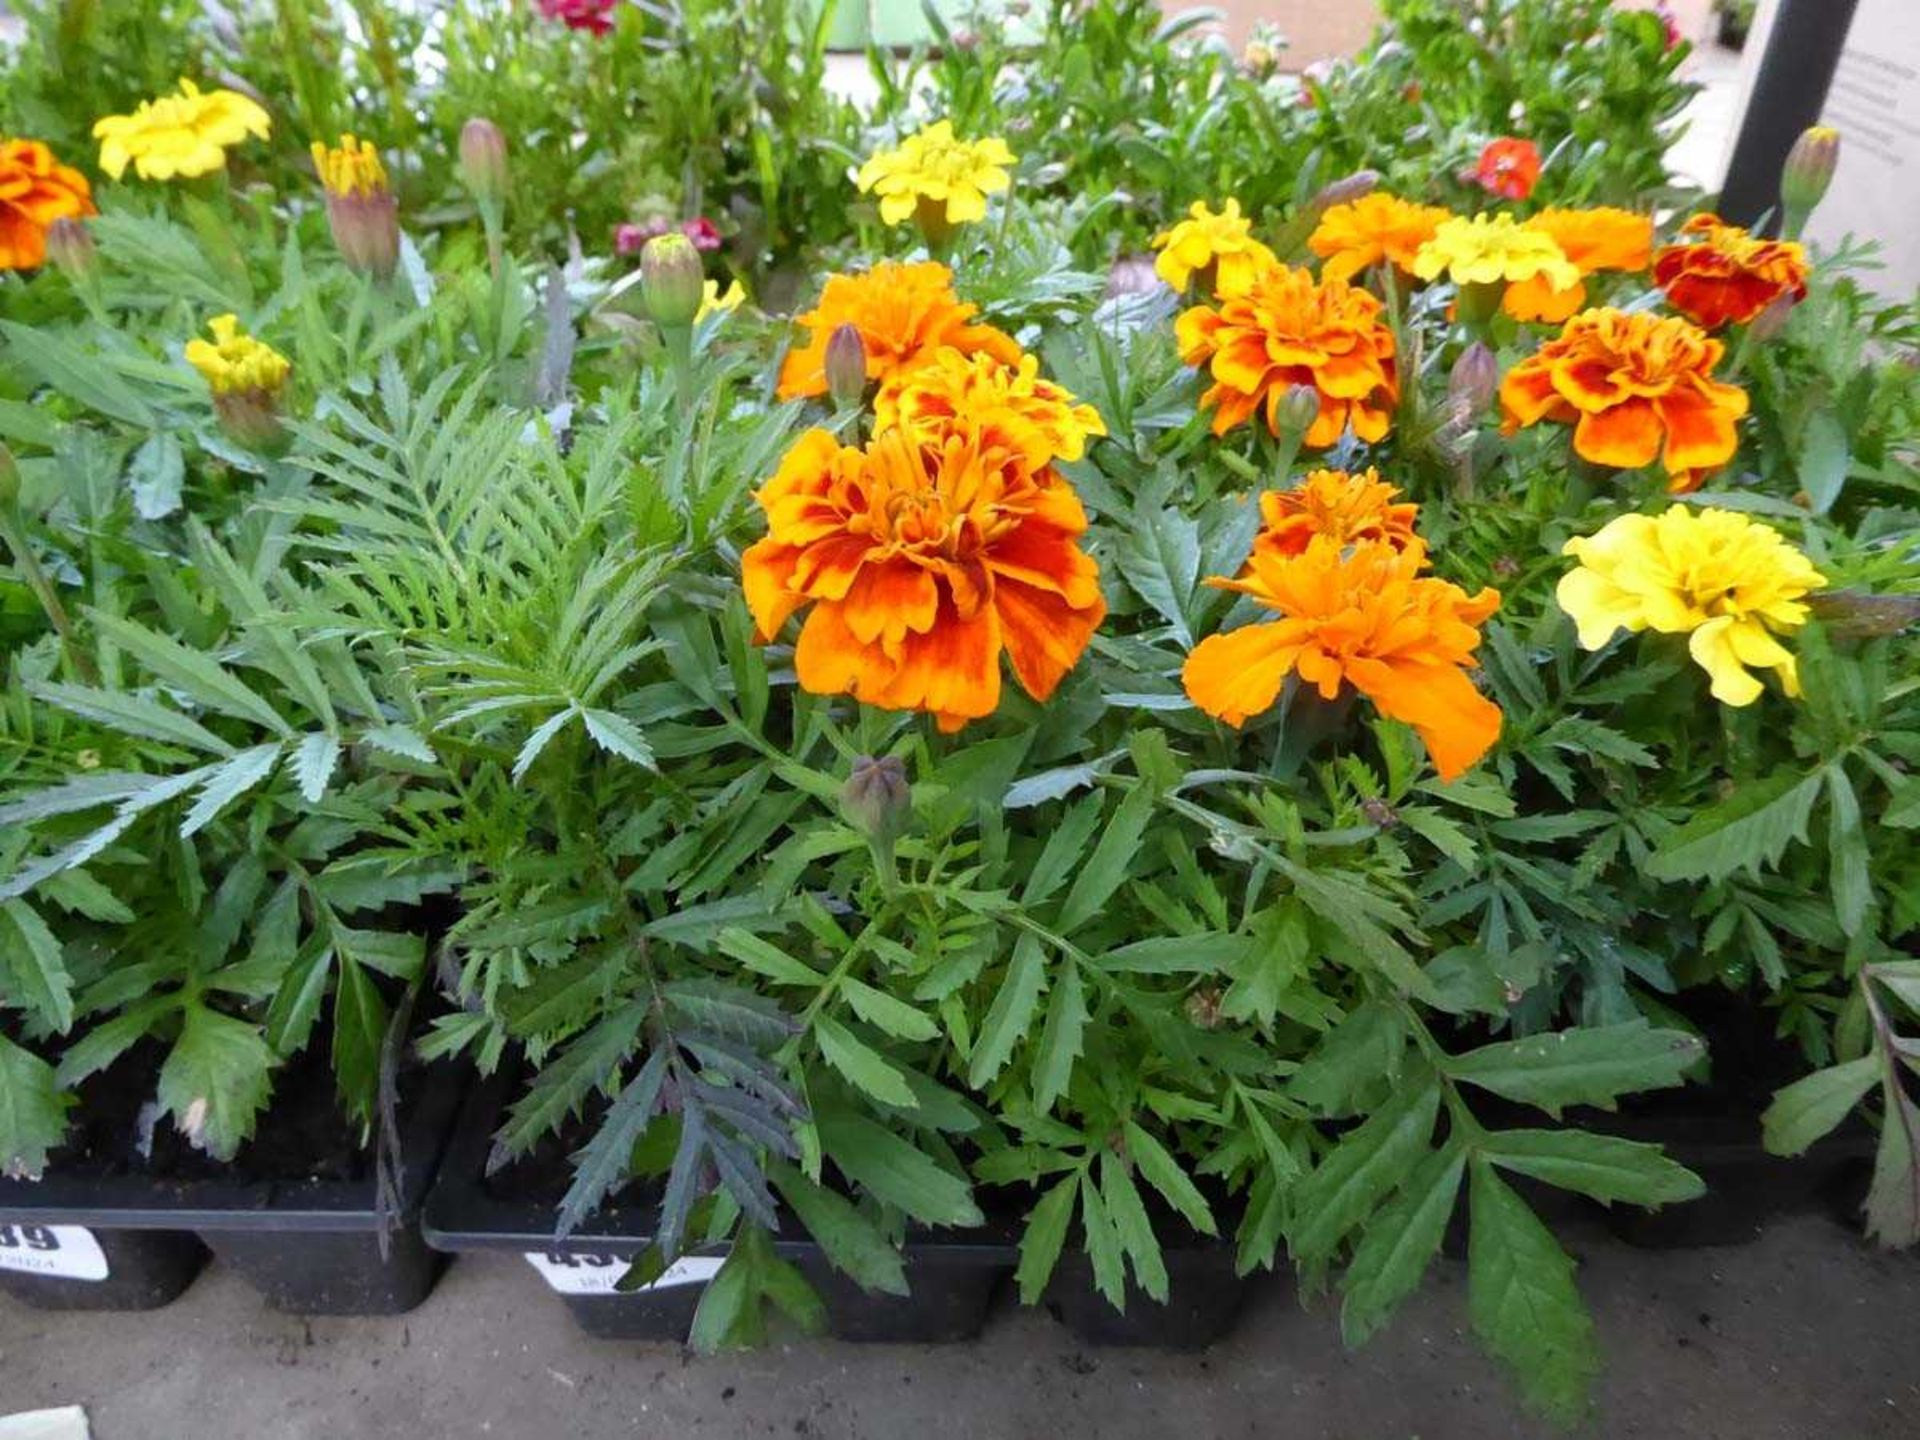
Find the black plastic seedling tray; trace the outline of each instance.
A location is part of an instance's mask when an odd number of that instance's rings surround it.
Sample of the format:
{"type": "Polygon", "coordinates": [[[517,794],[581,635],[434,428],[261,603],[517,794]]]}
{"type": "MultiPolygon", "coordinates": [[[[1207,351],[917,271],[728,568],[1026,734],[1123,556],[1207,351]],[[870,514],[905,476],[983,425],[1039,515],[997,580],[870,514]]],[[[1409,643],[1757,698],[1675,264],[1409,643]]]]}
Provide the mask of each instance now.
{"type": "Polygon", "coordinates": [[[1253,1282],[1235,1273],[1235,1248],[1231,1243],[1194,1234],[1189,1243],[1164,1244],[1162,1253],[1168,1279],[1168,1300],[1156,1302],[1128,1281],[1125,1310],[1117,1310],[1095,1287],[1091,1263],[1084,1253],[1063,1254],[1046,1288],[1043,1301],[1051,1314],[1086,1344],[1104,1347],[1142,1347],[1181,1351],[1202,1351],[1230,1332],[1253,1282]]]}
{"type": "Polygon", "coordinates": [[[419,1215],[465,1083],[465,1069],[443,1062],[423,1071],[401,1124],[397,1201],[389,1216],[377,1203],[374,1179],[240,1182],[217,1179],[162,1179],[150,1176],[64,1177],[55,1170],[39,1181],[0,1180],[0,1290],[42,1308],[135,1310],[163,1306],[187,1287],[210,1251],[243,1275],[274,1308],[300,1314],[369,1315],[401,1313],[416,1306],[430,1290],[444,1262],[421,1238],[419,1215]]]}
{"type": "MultiPolygon", "coordinates": [[[[649,1210],[642,1206],[601,1212],[556,1242],[556,1213],[550,1204],[496,1195],[485,1184],[484,1169],[498,1121],[514,1077],[504,1073],[476,1089],[463,1110],[438,1179],[426,1205],[423,1229],[429,1245],[448,1252],[495,1251],[519,1253],[560,1296],[580,1328],[599,1338],[684,1343],[706,1284],[721,1263],[719,1251],[685,1256],[650,1286],[624,1293],[615,1288],[631,1262],[650,1244],[649,1210]]],[[[775,1251],[801,1269],[824,1301],[831,1335],[855,1342],[934,1343],[970,1339],[980,1332],[995,1293],[1018,1261],[1012,1234],[995,1227],[954,1236],[909,1237],[904,1250],[908,1296],[869,1293],[831,1266],[820,1249],[794,1227],[775,1237],[775,1251]]]]}

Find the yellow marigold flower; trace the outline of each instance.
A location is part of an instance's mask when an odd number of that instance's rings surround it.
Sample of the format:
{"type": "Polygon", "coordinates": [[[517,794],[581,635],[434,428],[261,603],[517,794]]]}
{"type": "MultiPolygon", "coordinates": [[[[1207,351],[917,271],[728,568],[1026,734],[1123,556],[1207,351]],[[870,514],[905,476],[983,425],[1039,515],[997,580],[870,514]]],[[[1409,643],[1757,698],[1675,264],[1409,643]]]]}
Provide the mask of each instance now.
{"type": "Polygon", "coordinates": [[[237,316],[230,313],[215,317],[208,323],[214,341],[197,338],[185,345],[185,358],[205,378],[216,396],[244,392],[275,392],[283,386],[292,368],[286,357],[241,329],[237,316]]]}
{"type": "Polygon", "coordinates": [[[1222,211],[1215,214],[1202,200],[1192,203],[1188,217],[1155,237],[1152,244],[1159,252],[1155,262],[1155,274],[1175,291],[1184,291],[1195,274],[1202,275],[1202,289],[1222,293],[1245,286],[1261,268],[1277,263],[1272,250],[1251,235],[1251,222],[1241,214],[1238,199],[1228,198],[1222,211]]]}
{"type": "Polygon", "coordinates": [[[320,141],[312,142],[310,149],[317,175],[329,195],[341,197],[373,197],[386,194],[390,189],[388,176],[377,150],[370,142],[358,140],[351,133],[342,135],[340,145],[332,148],[320,141]]]}
{"type": "Polygon", "coordinates": [[[1525,228],[1547,234],[1583,277],[1572,286],[1558,286],[1543,275],[1509,286],[1502,299],[1506,313],[1524,321],[1561,323],[1584,307],[1588,296],[1584,278],[1603,271],[1633,273],[1645,270],[1652,261],[1653,218],[1611,206],[1579,209],[1558,208],[1541,211],[1524,222],[1525,228]]]}
{"type": "Polygon", "coordinates": [[[1044,701],[1080,657],[1105,612],[1096,562],[1078,544],[1089,522],[1073,489],[1048,471],[1033,472],[1015,455],[958,425],[927,430],[893,429],[861,448],[846,447],[818,428],[801,436],[757,496],[770,532],[743,555],[742,587],[760,639],[769,641],[795,612],[807,610],[793,655],[798,682],[810,694],[848,694],[880,708],[931,712],[944,732],[993,713],[1000,701],[1003,650],[1021,686],[1044,701]]]}
{"type": "Polygon", "coordinates": [[[729,313],[739,308],[746,300],[746,293],[738,279],[733,280],[724,292],[720,290],[718,282],[708,278],[703,284],[702,300],[695,317],[696,322],[704,320],[711,315],[729,313]]]}
{"type": "Polygon", "coordinates": [[[193,81],[182,79],[178,93],[142,102],[132,114],[103,117],[94,124],[92,135],[101,141],[100,168],[119,180],[130,162],[140,178],[161,180],[209,174],[225,167],[225,150],[251,136],[264,140],[270,136],[270,119],[265,110],[251,98],[226,88],[203,93],[193,81]]]}
{"type": "Polygon", "coordinates": [[[1394,334],[1381,320],[1381,301],[1365,291],[1338,281],[1318,281],[1309,271],[1270,262],[1241,287],[1222,295],[1217,307],[1197,306],[1182,313],[1175,326],[1181,357],[1188,364],[1206,368],[1214,383],[1202,396],[1201,405],[1214,407],[1213,434],[1223,435],[1263,407],[1270,431],[1280,434],[1278,412],[1289,389],[1308,386],[1319,396],[1319,413],[1305,431],[1301,443],[1316,449],[1333,445],[1350,426],[1359,438],[1372,443],[1385,437],[1398,399],[1394,334]]]}
{"type": "Polygon", "coordinates": [[[928,364],[898,374],[879,390],[875,400],[876,434],[898,427],[925,434],[959,426],[981,436],[986,444],[1017,453],[1030,470],[1039,470],[1057,460],[1074,461],[1082,458],[1088,438],[1107,434],[1099,414],[1060,386],[1039,376],[1037,358],[1025,354],[1012,366],[986,354],[944,349],[928,364]]]}
{"type": "Polygon", "coordinates": [[[1374,192],[1354,201],[1333,205],[1324,214],[1307,242],[1315,254],[1323,258],[1322,275],[1325,279],[1348,280],[1374,264],[1390,263],[1403,270],[1410,269],[1419,250],[1433,238],[1440,224],[1451,217],[1445,208],[1412,203],[1385,192],[1374,192]]]}
{"type": "Polygon", "coordinates": [[[1358,474],[1328,469],[1313,470],[1292,489],[1265,491],[1260,500],[1263,527],[1254,545],[1282,557],[1303,554],[1315,537],[1328,536],[1342,545],[1364,542],[1383,543],[1400,550],[1420,545],[1413,528],[1418,509],[1416,504],[1396,501],[1398,488],[1382,480],[1371,466],[1358,474]]]}
{"type": "Polygon", "coordinates": [[[1405,549],[1374,539],[1349,544],[1331,535],[1314,537],[1302,553],[1290,556],[1257,544],[1238,579],[1208,578],[1207,585],[1245,594],[1280,617],[1205,638],[1190,653],[1181,671],[1184,688],[1197,707],[1235,727],[1273,705],[1289,673],[1330,701],[1347,685],[1369,698],[1383,715],[1408,723],[1420,734],[1442,778],[1450,781],[1477,761],[1497,740],[1503,718],[1500,709],[1477,690],[1466,672],[1479,641],[1478,626],[1497,608],[1500,596],[1489,588],[1472,597],[1452,583],[1422,573],[1426,553],[1419,543],[1405,549]]]}
{"type": "Polygon", "coordinates": [[[1674,308],[1711,332],[1729,323],[1749,323],[1776,300],[1789,295],[1795,301],[1805,298],[1809,271],[1804,248],[1796,242],[1761,239],[1710,214],[1694,215],[1681,229],[1689,241],[1663,247],[1653,259],[1654,277],[1674,308]]]}
{"type": "Polygon", "coordinates": [[[878,194],[882,220],[891,225],[905,223],[923,209],[945,225],[976,221],[986,217],[986,195],[1007,189],[1009,182],[1007,168],[1016,158],[1000,137],[965,142],[954,135],[950,121],[940,120],[908,137],[895,149],[878,152],[863,165],[855,180],[860,191],[878,194]]]}
{"type": "Polygon", "coordinates": [[[830,338],[844,323],[853,326],[861,339],[868,381],[884,384],[897,373],[931,361],[944,348],[984,352],[1007,364],[1017,364],[1022,352],[1014,338],[991,326],[972,323],[979,307],[959,300],[952,289],[952,271],[936,261],[905,263],[883,261],[864,273],[829,276],[815,308],[796,317],[796,323],[809,333],[807,344],[794,346],[783,362],[776,393],[783,400],[828,393],[827,361],[830,338]]]}
{"type": "Polygon", "coordinates": [[[1510,369],[1499,389],[1505,433],[1546,420],[1573,424],[1575,453],[1594,464],[1633,470],[1662,459],[1676,493],[1696,489],[1705,474],[1727,463],[1737,450],[1736,421],[1748,412],[1748,397],[1742,389],[1713,379],[1712,372],[1725,348],[1684,319],[1598,308],[1574,316],[1562,333],[1510,369]]]}
{"type": "Polygon", "coordinates": [[[1443,221],[1416,254],[1412,268],[1414,275],[1431,282],[1444,274],[1457,285],[1513,284],[1540,277],[1561,288],[1580,282],[1580,272],[1545,232],[1528,229],[1505,214],[1489,215],[1483,213],[1470,218],[1456,216],[1443,221]]]}
{"type": "Polygon", "coordinates": [[[1774,670],[1788,696],[1800,694],[1795,659],[1774,635],[1795,630],[1809,617],[1803,597],[1828,583],[1807,558],[1770,527],[1735,512],[1676,504],[1657,517],[1635,514],[1618,517],[1592,536],[1571,538],[1562,551],[1580,561],[1558,584],[1557,602],[1575,622],[1582,648],[1600,650],[1619,631],[1688,634],[1691,657],[1710,675],[1713,697],[1732,706],[1750,705],[1764,689],[1747,667],[1774,670]]]}

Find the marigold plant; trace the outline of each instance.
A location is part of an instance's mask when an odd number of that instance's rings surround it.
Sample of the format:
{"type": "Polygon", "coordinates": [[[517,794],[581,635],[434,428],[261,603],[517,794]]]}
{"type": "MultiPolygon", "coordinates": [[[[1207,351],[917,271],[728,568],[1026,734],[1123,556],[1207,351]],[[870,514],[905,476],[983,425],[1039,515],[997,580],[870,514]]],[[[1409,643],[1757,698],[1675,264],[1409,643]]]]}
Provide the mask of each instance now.
{"type": "Polygon", "coordinates": [[[863,273],[830,276],[815,308],[798,316],[795,322],[808,333],[807,343],[790,351],[780,369],[778,393],[783,400],[827,393],[827,347],[832,334],[844,323],[856,329],[864,345],[867,379],[883,384],[899,373],[929,361],[943,348],[983,353],[1007,364],[1017,364],[1022,351],[1012,337],[991,326],[973,323],[979,308],[954,294],[951,270],[936,261],[906,263],[883,261],[863,273]]]}
{"type": "Polygon", "coordinates": [[[96,214],[89,183],[81,172],[59,163],[45,143],[24,139],[0,139],[0,271],[38,268],[45,261],[47,229],[57,220],[96,214]]]}
{"type": "Polygon", "coordinates": [[[252,98],[227,88],[203,92],[192,80],[182,78],[178,92],[142,102],[131,114],[105,116],[95,123],[92,133],[101,143],[99,164],[113,179],[120,179],[130,163],[141,178],[159,180],[199,177],[225,168],[227,150],[250,137],[263,140],[270,137],[271,123],[267,112],[252,98]]]}
{"type": "Polygon", "coordinates": [[[1242,215],[1238,199],[1229,198],[1220,212],[1216,213],[1203,201],[1194,201],[1187,217],[1154,237],[1156,275],[1175,291],[1185,291],[1196,275],[1200,277],[1202,290],[1222,292],[1245,285],[1259,270],[1276,262],[1272,250],[1251,234],[1251,221],[1242,215]]]}
{"type": "Polygon", "coordinates": [[[208,324],[214,339],[196,338],[186,343],[184,357],[202,376],[216,395],[253,391],[276,391],[286,382],[292,366],[286,357],[269,345],[246,333],[235,314],[216,315],[208,324]]]}
{"type": "Polygon", "coordinates": [[[1568,322],[1562,333],[1513,367],[1502,382],[1500,396],[1507,433],[1545,420],[1574,425],[1574,451],[1594,464],[1630,470],[1662,461],[1675,491],[1696,489],[1705,474],[1729,462],[1738,447],[1736,423],[1748,410],[1746,392],[1712,377],[1724,348],[1686,320],[1598,308],[1580,313],[1568,322]]]}
{"type": "Polygon", "coordinates": [[[1307,244],[1324,261],[1321,274],[1325,279],[1348,280],[1375,264],[1389,263],[1402,270],[1410,270],[1419,251],[1450,216],[1446,208],[1415,203],[1379,190],[1359,199],[1331,206],[1321,217],[1307,244]]]}
{"type": "Polygon", "coordinates": [[[1677,504],[1656,517],[1636,513],[1618,517],[1592,536],[1569,539],[1562,551],[1580,562],[1558,582],[1557,603],[1576,623],[1581,647],[1597,651],[1621,631],[1687,634],[1691,657],[1710,675],[1713,697],[1731,706],[1749,706],[1764,690],[1750,669],[1772,669],[1788,696],[1800,694],[1796,659],[1775,636],[1799,628],[1810,615],[1803,597],[1828,583],[1809,559],[1769,526],[1735,512],[1677,504]]]}
{"type": "Polygon", "coordinates": [[[1523,201],[1530,197],[1543,169],[1542,157],[1536,145],[1530,140],[1503,136],[1485,145],[1472,173],[1472,180],[1490,193],[1511,201],[1523,201]]]}
{"type": "Polygon", "coordinates": [[[1419,508],[1413,503],[1397,501],[1398,488],[1382,480],[1372,467],[1356,474],[1326,468],[1311,472],[1290,489],[1265,491],[1260,498],[1262,525],[1254,547],[1284,557],[1301,555],[1317,537],[1330,537],[1342,545],[1375,541],[1400,550],[1419,544],[1413,527],[1419,508]]]}
{"type": "Polygon", "coordinates": [[[916,431],[937,433],[943,428],[961,424],[981,433],[990,444],[1016,452],[1028,466],[1036,470],[1056,460],[1080,460],[1089,438],[1107,433],[1097,410],[1079,402],[1062,387],[1040,376],[1037,358],[1027,354],[1010,366],[990,354],[944,349],[929,363],[896,374],[875,396],[875,431],[902,426],[916,431]]]}
{"type": "Polygon", "coordinates": [[[1393,332],[1382,320],[1382,303],[1373,295],[1343,282],[1318,280],[1305,270],[1274,264],[1261,268],[1241,286],[1223,294],[1216,306],[1197,306],[1182,313],[1176,325],[1181,359],[1205,370],[1213,382],[1200,403],[1214,409],[1213,434],[1224,434],[1263,408],[1269,429],[1280,434],[1278,411],[1288,389],[1308,386],[1319,396],[1318,414],[1304,432],[1302,444],[1320,449],[1334,444],[1350,427],[1361,440],[1378,441],[1387,434],[1399,393],[1393,332]]]}
{"type": "Polygon", "coordinates": [[[1662,248],[1653,259],[1654,278],[1673,307],[1710,331],[1732,323],[1746,324],[1783,296],[1797,301],[1806,297],[1808,269],[1804,248],[1798,242],[1758,238],[1741,227],[1726,224],[1713,214],[1701,214],[1690,218],[1680,232],[1691,239],[1662,248]]]}
{"type": "Polygon", "coordinates": [[[1571,285],[1559,285],[1544,274],[1510,285],[1503,296],[1503,309],[1514,318],[1531,322],[1562,323],[1587,305],[1586,278],[1602,272],[1637,273],[1645,270],[1651,261],[1654,226],[1650,216],[1613,207],[1544,210],[1524,221],[1524,228],[1546,234],[1582,276],[1571,285]]]}
{"type": "Polygon", "coordinates": [[[929,712],[946,732],[993,713],[1001,697],[1000,656],[1004,651],[1021,686],[1044,701],[1076,662],[1105,614],[1097,563],[1078,545],[1088,520],[1073,490],[1048,469],[1034,470],[1019,455],[959,426],[938,431],[891,430],[864,448],[844,446],[823,429],[803,434],[756,497],[770,529],[742,558],[742,583],[759,637],[770,641],[794,612],[807,610],[794,653],[800,686],[816,694],[847,694],[879,708],[929,712]]]}
{"type": "Polygon", "coordinates": [[[1383,715],[1406,722],[1422,737],[1443,779],[1455,778],[1482,757],[1499,736],[1502,712],[1475,687],[1467,673],[1479,641],[1478,627],[1499,605],[1499,594],[1488,588],[1471,597],[1452,583],[1424,574],[1425,548],[1417,542],[1402,548],[1378,539],[1349,544],[1323,534],[1295,556],[1258,544],[1239,578],[1209,577],[1206,584],[1244,594],[1281,617],[1203,639],[1188,656],[1181,674],[1186,693],[1200,709],[1236,727],[1273,705],[1291,673],[1332,701],[1346,685],[1368,698],[1383,715]]]}
{"type": "Polygon", "coordinates": [[[1582,276],[1549,234],[1525,227],[1504,214],[1490,215],[1483,213],[1470,218],[1456,216],[1443,221],[1416,254],[1411,268],[1417,277],[1431,282],[1444,276],[1459,286],[1511,285],[1540,280],[1558,289],[1578,284],[1582,276]]]}
{"type": "Polygon", "coordinates": [[[985,218],[988,195],[1008,189],[1008,169],[1016,160],[1003,139],[992,137],[971,141],[957,137],[950,122],[942,119],[907,137],[895,148],[876,153],[865,162],[855,179],[859,189],[879,196],[881,219],[896,226],[923,214],[949,226],[985,218]]]}

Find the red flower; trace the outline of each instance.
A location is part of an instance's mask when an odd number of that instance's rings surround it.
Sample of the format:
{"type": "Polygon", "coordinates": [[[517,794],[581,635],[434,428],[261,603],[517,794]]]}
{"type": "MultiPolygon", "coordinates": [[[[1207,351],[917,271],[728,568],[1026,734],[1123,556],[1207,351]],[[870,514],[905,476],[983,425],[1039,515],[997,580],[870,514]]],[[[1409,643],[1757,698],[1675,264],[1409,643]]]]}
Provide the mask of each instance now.
{"type": "Polygon", "coordinates": [[[612,14],[619,0],[537,0],[539,11],[545,19],[562,21],[568,28],[589,31],[597,36],[610,33],[613,27],[612,14]]]}
{"type": "Polygon", "coordinates": [[[710,219],[700,216],[683,221],[679,227],[684,235],[691,241],[696,249],[703,252],[718,250],[723,245],[723,239],[718,229],[710,219]]]}
{"type": "Polygon", "coordinates": [[[1530,196],[1541,172],[1542,162],[1538,149],[1530,140],[1504,137],[1490,142],[1482,153],[1471,178],[1491,193],[1512,201],[1524,201],[1530,196]]]}

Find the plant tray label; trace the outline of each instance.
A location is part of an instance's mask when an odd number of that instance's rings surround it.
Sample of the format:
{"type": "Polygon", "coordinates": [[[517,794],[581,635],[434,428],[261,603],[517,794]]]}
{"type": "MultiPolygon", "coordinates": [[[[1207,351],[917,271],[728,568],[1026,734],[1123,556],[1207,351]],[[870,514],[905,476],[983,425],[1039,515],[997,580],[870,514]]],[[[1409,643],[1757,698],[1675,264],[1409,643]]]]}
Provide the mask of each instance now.
{"type": "MultiPolygon", "coordinates": [[[[525,1258],[542,1276],[553,1290],[564,1295],[608,1295],[616,1293],[617,1286],[630,1268],[630,1262],[613,1255],[585,1252],[536,1251],[525,1253],[525,1258]]],[[[691,1284],[705,1284],[721,1268],[724,1256],[693,1256],[680,1259],[669,1265],[655,1281],[626,1293],[636,1295],[691,1284]]]]}
{"type": "Polygon", "coordinates": [[[13,1271],[80,1281],[96,1282],[108,1279],[109,1269],[104,1253],[91,1231],[82,1227],[0,1223],[0,1271],[13,1271]]]}

